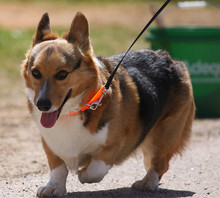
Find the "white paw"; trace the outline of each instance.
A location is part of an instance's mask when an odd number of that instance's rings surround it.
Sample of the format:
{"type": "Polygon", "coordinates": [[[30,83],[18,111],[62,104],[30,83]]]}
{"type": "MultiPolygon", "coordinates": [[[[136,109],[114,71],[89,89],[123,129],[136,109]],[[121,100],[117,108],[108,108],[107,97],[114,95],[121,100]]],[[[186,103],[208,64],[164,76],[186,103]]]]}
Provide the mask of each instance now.
{"type": "Polygon", "coordinates": [[[158,185],[149,181],[148,181],[138,180],[140,181],[136,181],[132,186],[133,189],[140,191],[154,191],[158,189],[158,185]]]}
{"type": "Polygon", "coordinates": [[[94,160],[94,158],[87,168],[78,172],[78,176],[79,180],[82,184],[85,183],[97,183],[101,181],[108,172],[108,171],[111,167],[111,165],[106,165],[105,162],[98,160],[94,160]]]}
{"type": "Polygon", "coordinates": [[[150,169],[149,170],[147,174],[142,180],[135,182],[132,186],[133,189],[143,191],[154,191],[158,189],[159,177],[156,171],[155,172],[152,168],[150,169]]]}
{"type": "Polygon", "coordinates": [[[39,197],[43,197],[58,196],[63,196],[66,192],[66,188],[64,187],[60,187],[62,186],[48,184],[48,185],[40,187],[37,192],[37,196],[39,197]]]}
{"type": "Polygon", "coordinates": [[[89,176],[87,172],[85,171],[83,171],[78,173],[78,178],[79,180],[82,184],[87,183],[96,183],[100,182],[103,178],[104,176],[99,177],[101,176],[92,176],[94,177],[89,176]]]}
{"type": "Polygon", "coordinates": [[[46,186],[43,186],[38,189],[37,194],[38,197],[44,197],[59,196],[63,196],[66,192],[66,180],[68,173],[68,171],[65,164],[63,164],[58,167],[54,169],[50,172],[50,180],[47,184],[46,186]]]}

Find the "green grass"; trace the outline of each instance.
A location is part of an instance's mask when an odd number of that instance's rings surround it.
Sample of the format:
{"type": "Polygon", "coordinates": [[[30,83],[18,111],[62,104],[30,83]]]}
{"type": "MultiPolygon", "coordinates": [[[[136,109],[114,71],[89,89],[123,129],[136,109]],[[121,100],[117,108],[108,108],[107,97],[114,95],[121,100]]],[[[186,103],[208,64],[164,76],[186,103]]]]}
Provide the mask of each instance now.
{"type": "Polygon", "coordinates": [[[10,30],[0,29],[0,71],[1,75],[7,76],[10,77],[15,77],[20,75],[20,66],[25,56],[24,55],[26,50],[27,50],[31,43],[33,31],[27,31],[23,32],[16,30],[10,30]]]}
{"type": "MultiPolygon", "coordinates": [[[[138,31],[134,31],[123,27],[113,26],[109,26],[111,27],[100,28],[91,30],[91,41],[94,48],[94,51],[96,55],[100,55],[105,57],[110,56],[114,54],[122,52],[127,50],[131,44],[138,34],[139,33],[138,31]]],[[[135,45],[132,49],[148,48],[148,45],[145,40],[144,36],[140,38],[140,39],[135,45]]]]}
{"type": "MultiPolygon", "coordinates": [[[[31,46],[32,38],[35,30],[28,30],[24,31],[0,29],[0,74],[6,77],[16,78],[20,76],[20,67],[24,58],[25,58],[25,54],[27,50],[31,46]]],[[[134,33],[134,31],[123,27],[111,26],[101,27],[95,29],[91,29],[91,41],[94,49],[95,55],[100,55],[104,57],[112,55],[127,50],[130,45],[138,34],[138,31],[134,33]]],[[[147,48],[148,46],[143,36],[134,47],[133,49],[147,48]]],[[[54,32],[58,32],[61,36],[62,29],[56,30],[56,28],[54,32]]]]}

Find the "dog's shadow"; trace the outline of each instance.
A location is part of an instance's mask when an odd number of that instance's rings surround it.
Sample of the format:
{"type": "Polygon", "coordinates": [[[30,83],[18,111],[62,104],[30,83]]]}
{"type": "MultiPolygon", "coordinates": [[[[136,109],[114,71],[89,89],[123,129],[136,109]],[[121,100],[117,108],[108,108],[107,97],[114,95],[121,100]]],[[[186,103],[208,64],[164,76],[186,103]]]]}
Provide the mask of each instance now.
{"type": "Polygon", "coordinates": [[[194,192],[189,191],[185,191],[179,190],[181,191],[175,190],[161,189],[161,187],[158,191],[152,192],[143,192],[135,191],[130,188],[119,188],[117,189],[111,190],[97,191],[77,192],[69,193],[64,197],[67,198],[128,198],[126,197],[133,198],[174,198],[187,197],[191,197],[196,193],[194,192]]]}

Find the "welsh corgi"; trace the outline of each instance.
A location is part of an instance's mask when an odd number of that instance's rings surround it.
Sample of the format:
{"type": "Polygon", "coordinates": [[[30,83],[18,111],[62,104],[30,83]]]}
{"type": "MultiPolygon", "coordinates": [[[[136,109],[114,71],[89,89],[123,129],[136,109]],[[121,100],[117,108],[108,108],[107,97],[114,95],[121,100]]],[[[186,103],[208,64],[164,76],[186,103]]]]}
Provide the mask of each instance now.
{"type": "Polygon", "coordinates": [[[143,179],[134,183],[132,187],[137,190],[148,190],[153,191],[158,188],[158,183],[163,175],[168,170],[170,159],[176,154],[181,154],[189,140],[195,111],[192,87],[190,77],[186,67],[183,62],[173,60],[167,52],[146,50],[130,51],[122,63],[110,87],[102,97],[102,102],[94,107],[88,103],[98,91],[106,82],[124,53],[105,58],[94,56],[93,49],[90,42],[88,21],[82,13],[78,12],[73,19],[69,32],[60,38],[51,31],[49,17],[47,13],[42,16],[33,39],[32,47],[26,54],[22,72],[25,81],[27,100],[30,113],[39,129],[41,134],[43,147],[47,156],[50,169],[50,180],[45,186],[38,188],[37,197],[52,196],[63,196],[66,192],[66,180],[69,170],[77,172],[80,183],[92,183],[101,181],[112,166],[118,165],[139,149],[143,152],[146,175],[143,179]]]}

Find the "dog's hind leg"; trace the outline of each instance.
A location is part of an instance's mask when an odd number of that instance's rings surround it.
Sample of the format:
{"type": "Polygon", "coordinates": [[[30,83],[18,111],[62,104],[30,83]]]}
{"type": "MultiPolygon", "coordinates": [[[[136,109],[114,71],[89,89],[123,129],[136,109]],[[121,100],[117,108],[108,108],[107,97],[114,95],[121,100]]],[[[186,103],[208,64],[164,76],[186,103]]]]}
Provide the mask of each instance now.
{"type": "Polygon", "coordinates": [[[158,184],[164,173],[168,170],[169,166],[169,162],[173,155],[178,153],[180,154],[189,139],[191,130],[192,123],[194,116],[194,103],[193,102],[184,105],[180,108],[173,114],[165,117],[160,120],[150,132],[147,137],[144,141],[141,146],[144,156],[144,160],[145,168],[147,172],[146,176],[141,180],[134,183],[132,187],[138,190],[148,190],[153,191],[158,188],[158,184]]]}

